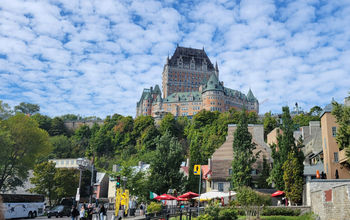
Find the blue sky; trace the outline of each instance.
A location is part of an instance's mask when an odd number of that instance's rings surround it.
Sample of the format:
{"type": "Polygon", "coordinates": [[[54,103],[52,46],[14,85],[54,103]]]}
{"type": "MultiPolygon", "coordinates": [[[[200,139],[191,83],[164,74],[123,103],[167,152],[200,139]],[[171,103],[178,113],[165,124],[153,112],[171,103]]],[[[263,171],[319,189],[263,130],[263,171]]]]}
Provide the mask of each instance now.
{"type": "Polygon", "coordinates": [[[275,113],[281,112],[281,107],[288,104],[291,108],[296,101],[303,109],[308,110],[315,105],[323,107],[334,98],[341,103],[350,90],[350,1],[325,0],[277,1],[257,0],[235,1],[218,0],[214,1],[162,1],[74,0],[48,1],[0,0],[0,99],[13,106],[23,102],[40,104],[42,113],[53,116],[71,113],[86,116],[94,115],[102,117],[116,113],[135,116],[136,104],[140,97],[143,89],[161,83],[161,74],[167,55],[173,53],[177,45],[196,48],[204,47],[212,62],[218,61],[221,79],[227,87],[247,93],[250,88],[261,103],[260,113],[271,111],[275,113]]]}

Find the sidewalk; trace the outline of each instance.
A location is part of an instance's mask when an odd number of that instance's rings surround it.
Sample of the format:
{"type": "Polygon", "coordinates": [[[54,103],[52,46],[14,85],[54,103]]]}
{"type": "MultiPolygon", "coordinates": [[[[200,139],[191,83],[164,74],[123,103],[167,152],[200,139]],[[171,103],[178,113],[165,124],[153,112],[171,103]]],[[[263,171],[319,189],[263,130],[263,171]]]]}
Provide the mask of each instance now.
{"type": "MultiPolygon", "coordinates": [[[[141,216],[137,215],[135,216],[131,216],[123,217],[123,219],[134,220],[139,220],[146,219],[146,216],[145,215],[141,216]]],[[[114,211],[112,210],[108,210],[107,213],[107,219],[105,220],[112,220],[114,215],[114,211]]],[[[116,218],[115,220],[117,220],[116,218]]]]}

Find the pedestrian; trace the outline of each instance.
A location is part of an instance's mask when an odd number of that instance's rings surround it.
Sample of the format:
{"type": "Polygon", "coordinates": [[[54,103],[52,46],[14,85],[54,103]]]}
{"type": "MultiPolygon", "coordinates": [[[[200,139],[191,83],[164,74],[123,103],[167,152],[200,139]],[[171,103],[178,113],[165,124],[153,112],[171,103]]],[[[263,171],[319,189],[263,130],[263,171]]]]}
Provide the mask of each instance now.
{"type": "Polygon", "coordinates": [[[85,220],[85,216],[86,212],[85,207],[83,204],[80,210],[80,215],[79,216],[81,220],[85,220]]]}
{"type": "Polygon", "coordinates": [[[78,220],[79,212],[76,207],[77,206],[72,205],[71,214],[71,219],[74,220],[78,220]]]}
{"type": "Polygon", "coordinates": [[[144,214],[144,210],[145,208],[143,203],[141,203],[140,208],[140,216],[143,216],[144,214]]]}
{"type": "Polygon", "coordinates": [[[88,204],[87,213],[87,220],[92,220],[93,214],[93,208],[91,203],[88,204]]]}
{"type": "Polygon", "coordinates": [[[106,216],[106,212],[105,208],[103,204],[100,204],[99,214],[100,220],[104,220],[104,216],[106,216]]]}

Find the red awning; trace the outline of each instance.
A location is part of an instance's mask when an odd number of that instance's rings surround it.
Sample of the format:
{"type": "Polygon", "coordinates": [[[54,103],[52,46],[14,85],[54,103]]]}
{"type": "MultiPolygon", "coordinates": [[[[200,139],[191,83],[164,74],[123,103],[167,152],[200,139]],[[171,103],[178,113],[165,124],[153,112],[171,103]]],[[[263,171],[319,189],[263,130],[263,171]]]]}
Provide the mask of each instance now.
{"type": "Polygon", "coordinates": [[[181,198],[185,198],[190,199],[196,197],[200,196],[199,195],[199,194],[191,192],[188,192],[184,194],[178,197],[181,198]]]}
{"type": "Polygon", "coordinates": [[[286,194],[282,191],[279,190],[275,192],[276,193],[271,194],[271,198],[272,197],[284,196],[286,194]]]}
{"type": "Polygon", "coordinates": [[[176,200],[177,198],[173,196],[167,194],[163,194],[161,195],[160,195],[154,198],[154,199],[161,200],[176,200]]]}

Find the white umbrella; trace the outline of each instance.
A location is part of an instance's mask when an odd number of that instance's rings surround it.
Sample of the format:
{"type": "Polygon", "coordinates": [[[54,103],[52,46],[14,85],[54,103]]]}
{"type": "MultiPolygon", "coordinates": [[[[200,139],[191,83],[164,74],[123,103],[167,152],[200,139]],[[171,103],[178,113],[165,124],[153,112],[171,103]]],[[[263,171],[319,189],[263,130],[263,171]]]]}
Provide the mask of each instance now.
{"type": "Polygon", "coordinates": [[[222,198],[228,198],[230,196],[235,196],[236,194],[236,192],[232,191],[226,193],[224,192],[220,192],[216,190],[211,190],[213,191],[210,191],[200,195],[200,197],[197,197],[194,198],[198,200],[200,198],[200,200],[209,200],[217,198],[221,199],[222,198]]]}

